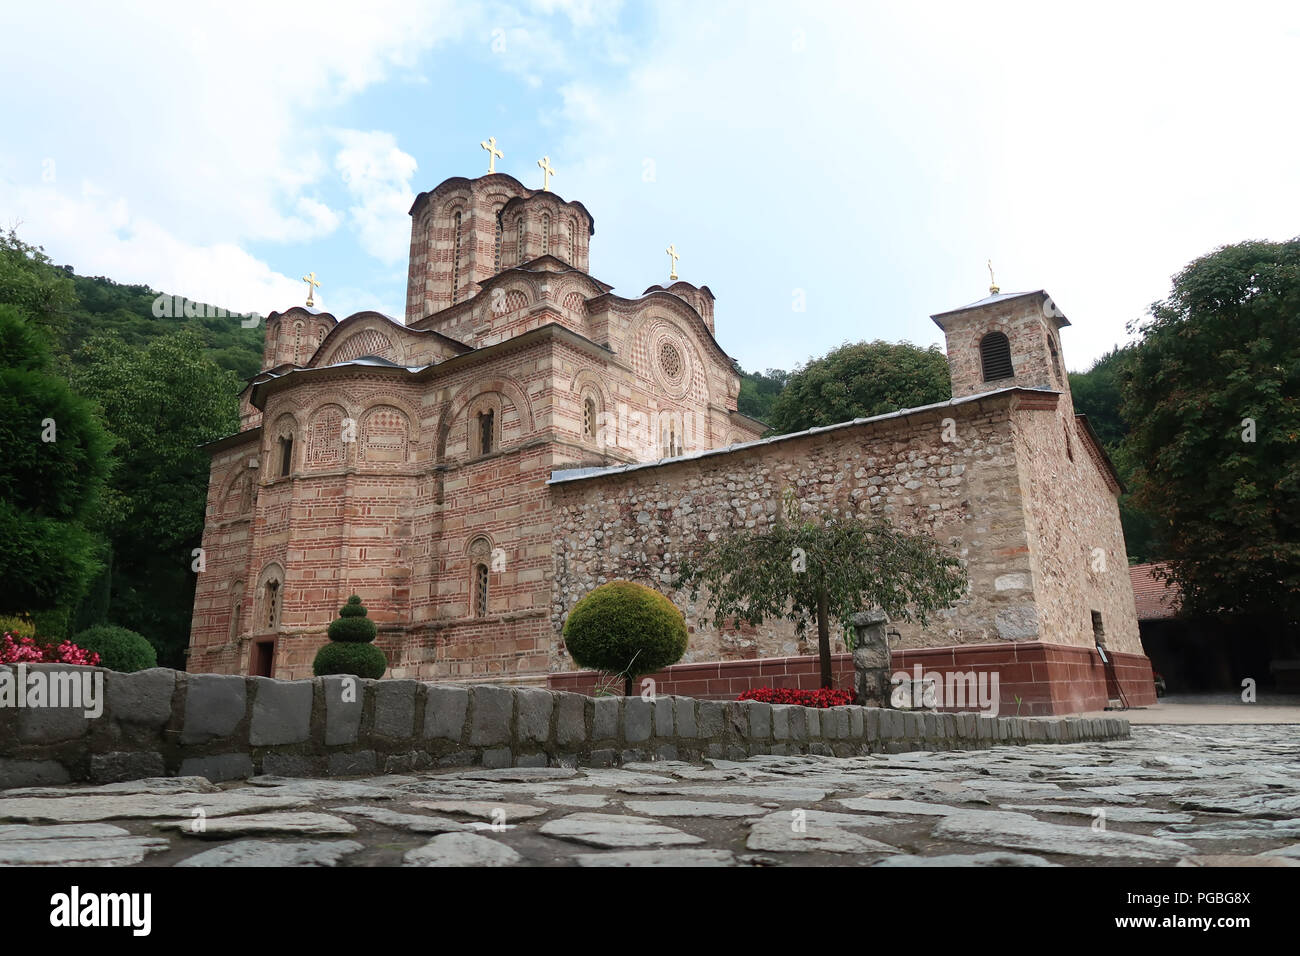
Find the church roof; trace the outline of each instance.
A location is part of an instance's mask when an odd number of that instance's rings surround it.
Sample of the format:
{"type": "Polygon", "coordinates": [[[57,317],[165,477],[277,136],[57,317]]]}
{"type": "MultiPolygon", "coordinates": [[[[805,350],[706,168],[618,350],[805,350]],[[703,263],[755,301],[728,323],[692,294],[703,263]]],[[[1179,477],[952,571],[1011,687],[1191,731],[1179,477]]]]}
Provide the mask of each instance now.
{"type": "MultiPolygon", "coordinates": [[[[1009,293],[998,292],[964,306],[931,315],[932,320],[942,328],[946,327],[941,319],[1008,301],[1033,296],[1040,296],[1048,302],[1052,303],[1051,297],[1042,289],[1032,291],[1009,293]]],[[[1058,328],[1072,324],[1068,320],[1053,303],[1050,313],[1057,323],[1058,328]]]]}
{"type": "Polygon", "coordinates": [[[695,460],[746,449],[756,448],[793,439],[845,429],[859,425],[901,418],[922,412],[961,405],[1004,394],[1016,392],[1057,396],[1059,391],[1012,386],[941,402],[848,421],[726,446],[653,461],[621,465],[555,470],[547,485],[579,480],[599,475],[608,475],[657,467],[664,464],[695,460]]]}

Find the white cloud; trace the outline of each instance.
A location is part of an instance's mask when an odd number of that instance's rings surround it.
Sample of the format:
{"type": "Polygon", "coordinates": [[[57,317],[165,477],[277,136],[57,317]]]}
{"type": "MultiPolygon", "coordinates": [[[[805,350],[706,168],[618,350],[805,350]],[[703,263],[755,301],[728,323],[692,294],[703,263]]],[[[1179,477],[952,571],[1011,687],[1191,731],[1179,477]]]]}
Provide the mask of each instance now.
{"type": "Polygon", "coordinates": [[[395,137],[390,133],[376,131],[340,130],[336,135],[343,145],[335,158],[335,166],[356,203],[350,207],[349,212],[363,248],[382,262],[389,265],[406,259],[409,253],[409,210],[416,197],[410,182],[418,167],[415,158],[398,148],[395,137]]]}

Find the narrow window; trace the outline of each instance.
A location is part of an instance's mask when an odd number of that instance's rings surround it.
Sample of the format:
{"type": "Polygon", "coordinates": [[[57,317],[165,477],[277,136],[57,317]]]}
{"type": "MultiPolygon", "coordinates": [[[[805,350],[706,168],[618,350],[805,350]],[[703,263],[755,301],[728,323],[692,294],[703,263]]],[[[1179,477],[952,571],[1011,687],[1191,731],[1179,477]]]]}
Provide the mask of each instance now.
{"type": "Polygon", "coordinates": [[[1092,609],[1091,616],[1094,639],[1096,646],[1104,648],[1106,646],[1105,633],[1101,612],[1092,609]]]}
{"type": "Polygon", "coordinates": [[[453,230],[454,234],[453,247],[453,260],[452,264],[453,276],[452,301],[454,304],[458,296],[460,259],[461,251],[461,234],[462,214],[458,211],[453,218],[453,230]]]}
{"type": "Polygon", "coordinates": [[[478,414],[480,449],[481,454],[489,454],[493,449],[494,411],[489,410],[478,414]]]}
{"type": "Polygon", "coordinates": [[[290,474],[292,465],[292,451],[293,439],[291,435],[288,436],[281,436],[279,439],[280,461],[279,476],[284,478],[290,474]]]}
{"type": "Polygon", "coordinates": [[[232,586],[231,595],[231,612],[228,636],[228,641],[232,643],[238,638],[244,586],[243,581],[238,581],[232,586]]]}
{"type": "Polygon", "coordinates": [[[584,403],[583,422],[583,434],[590,438],[594,438],[596,433],[596,410],[595,401],[591,398],[587,398],[584,403]]]}
{"type": "Polygon", "coordinates": [[[277,628],[280,608],[280,584],[278,580],[272,579],[265,584],[266,626],[269,631],[277,628]]]}
{"type": "Polygon", "coordinates": [[[1048,344],[1057,383],[1061,384],[1065,383],[1057,347],[1054,338],[1049,331],[1047,335],[1048,344]]]}
{"type": "Polygon", "coordinates": [[[574,249],[575,235],[575,222],[571,219],[568,226],[568,260],[571,265],[575,263],[574,249]]]}
{"type": "Polygon", "coordinates": [[[985,335],[980,344],[983,378],[984,382],[989,382],[1014,377],[1009,340],[1005,334],[995,331],[985,335]]]}
{"type": "Polygon", "coordinates": [[[494,263],[493,270],[494,274],[498,273],[501,268],[501,263],[503,232],[502,213],[499,208],[496,213],[496,225],[494,251],[494,263]]]}
{"type": "Polygon", "coordinates": [[[549,254],[550,224],[550,215],[544,215],[542,221],[542,247],[541,252],[543,256],[549,254]]]}
{"type": "Polygon", "coordinates": [[[489,572],[488,565],[484,563],[477,563],[474,567],[473,598],[474,617],[482,618],[487,616],[488,606],[489,572]]]}
{"type": "Polygon", "coordinates": [[[522,265],[524,261],[524,250],[525,230],[524,219],[522,214],[517,222],[516,229],[516,265],[522,265]]]}

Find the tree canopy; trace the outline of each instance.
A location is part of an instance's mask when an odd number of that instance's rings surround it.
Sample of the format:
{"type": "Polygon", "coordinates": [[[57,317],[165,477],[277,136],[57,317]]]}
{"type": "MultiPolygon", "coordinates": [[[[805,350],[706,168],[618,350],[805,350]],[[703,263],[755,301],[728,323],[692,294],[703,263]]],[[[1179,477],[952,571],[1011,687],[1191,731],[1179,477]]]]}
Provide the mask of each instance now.
{"type": "Polygon", "coordinates": [[[731,532],[683,559],[676,586],[690,588],[694,601],[705,588],[714,626],[721,629],[731,621],[757,625],[769,617],[794,620],[797,633],[803,634],[810,619],[817,624],[822,687],[831,687],[830,622],[834,620],[847,629],[855,614],[879,606],[893,619],[927,621],[929,613],[951,606],[964,594],[967,580],[962,563],[927,534],[905,532],[884,520],[815,513],[802,515],[794,495],[787,492],[784,510],[768,528],[731,532]]]}
{"type": "Polygon", "coordinates": [[[949,369],[944,353],[936,346],[922,348],[906,343],[877,341],[843,345],[820,358],[810,361],[793,373],[773,403],[768,421],[775,433],[787,433],[944,401],[952,397],[949,369]]]}
{"type": "Polygon", "coordinates": [[[1174,278],[1170,297],[1153,305],[1149,320],[1136,326],[1143,338],[1124,367],[1122,415],[1131,427],[1124,445],[1137,504],[1159,519],[1159,531],[1186,609],[1210,611],[1240,611],[1300,620],[1300,239],[1281,243],[1249,242],[1223,247],[1191,263],[1174,278]]]}

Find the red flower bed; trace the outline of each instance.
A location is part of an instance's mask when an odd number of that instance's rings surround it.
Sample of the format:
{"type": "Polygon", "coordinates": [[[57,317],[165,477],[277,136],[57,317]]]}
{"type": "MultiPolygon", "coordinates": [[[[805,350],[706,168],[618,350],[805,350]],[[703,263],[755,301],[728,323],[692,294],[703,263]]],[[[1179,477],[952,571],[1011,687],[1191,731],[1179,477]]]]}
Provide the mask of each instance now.
{"type": "Polygon", "coordinates": [[[88,651],[66,640],[57,645],[40,645],[31,637],[24,636],[15,641],[11,633],[5,632],[0,642],[0,663],[6,664],[19,663],[57,663],[94,666],[100,664],[100,657],[98,653],[88,651]]]}
{"type": "Polygon", "coordinates": [[[753,700],[766,703],[781,704],[795,704],[809,707],[824,708],[853,704],[853,691],[829,688],[809,690],[763,687],[747,690],[739,696],[738,700],[753,700]]]}

